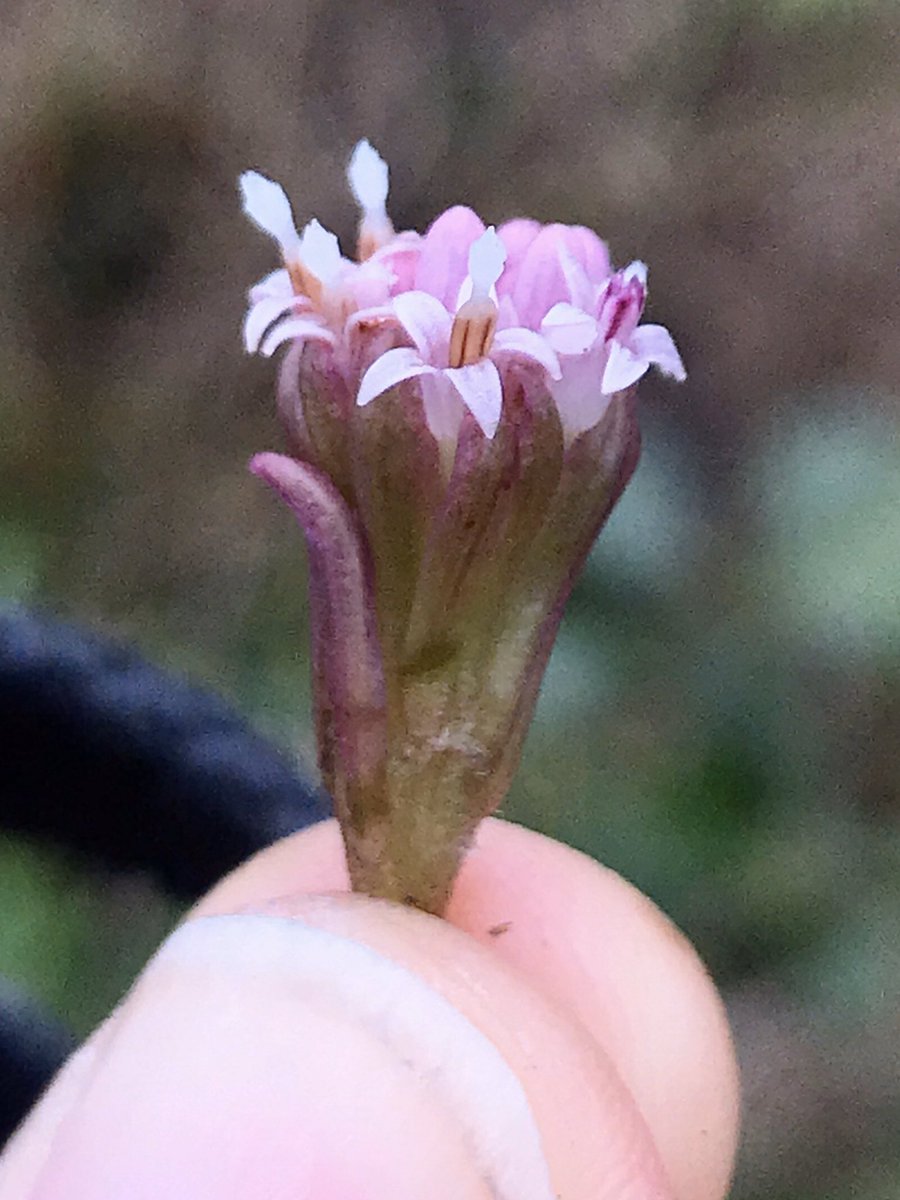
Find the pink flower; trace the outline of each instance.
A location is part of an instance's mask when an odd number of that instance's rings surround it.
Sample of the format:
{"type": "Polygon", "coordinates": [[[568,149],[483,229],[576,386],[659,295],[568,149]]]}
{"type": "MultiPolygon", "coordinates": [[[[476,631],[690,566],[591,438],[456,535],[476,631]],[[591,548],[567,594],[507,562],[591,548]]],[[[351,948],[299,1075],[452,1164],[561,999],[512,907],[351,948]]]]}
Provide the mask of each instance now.
{"type": "MultiPolygon", "coordinates": [[[[459,246],[466,243],[436,237],[436,225],[426,238],[420,259],[418,279],[434,290],[414,290],[394,297],[392,308],[413,346],[390,349],[371,365],[361,380],[356,402],[362,407],[401,382],[419,377],[427,425],[437,440],[455,442],[466,408],[470,411],[487,438],[493,437],[499,423],[503,399],[503,383],[498,363],[525,359],[540,365],[551,377],[559,378],[559,366],[555,353],[541,336],[523,326],[497,330],[497,306],[491,294],[504,268],[506,249],[492,227],[471,241],[467,255],[468,275],[460,280],[459,246]],[[446,298],[455,293],[469,294],[451,315],[446,298]]],[[[470,233],[477,218],[467,210],[451,210],[445,217],[448,224],[463,224],[470,233]]]]}
{"type": "Polygon", "coordinates": [[[498,287],[498,295],[509,298],[518,322],[538,331],[544,317],[557,302],[572,301],[570,277],[567,264],[574,264],[582,278],[594,285],[599,285],[606,281],[612,272],[607,247],[594,232],[584,227],[553,224],[542,227],[533,222],[514,220],[499,228],[499,235],[510,248],[510,261],[498,287]]]}
{"type": "Polygon", "coordinates": [[[572,438],[595,424],[607,407],[612,395],[629,389],[654,364],[665,374],[684,381],[686,372],[669,332],[659,324],[639,325],[646,297],[647,267],[637,260],[598,286],[572,257],[562,259],[572,300],[554,304],[541,323],[541,331],[560,356],[561,377],[552,388],[567,434],[572,438]]]}

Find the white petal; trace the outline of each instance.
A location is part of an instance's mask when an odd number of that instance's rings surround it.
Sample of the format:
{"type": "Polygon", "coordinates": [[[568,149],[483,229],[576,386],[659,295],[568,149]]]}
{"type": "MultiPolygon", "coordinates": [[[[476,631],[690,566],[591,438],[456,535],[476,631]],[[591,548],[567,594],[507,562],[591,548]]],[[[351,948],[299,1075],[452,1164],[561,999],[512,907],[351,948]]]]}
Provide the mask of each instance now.
{"type": "Polygon", "coordinates": [[[347,177],[352,192],[359,206],[365,213],[380,215],[385,212],[389,185],[389,167],[367,139],[362,139],[355,147],[350,159],[347,170],[347,177]]]}
{"type": "Polygon", "coordinates": [[[500,420],[502,405],[502,386],[498,370],[494,363],[486,358],[474,364],[445,370],[441,373],[452,383],[487,438],[493,438],[500,420]]]}
{"type": "Polygon", "coordinates": [[[541,325],[541,332],[556,352],[564,354],[579,354],[585,352],[598,337],[598,324],[595,318],[581,309],[565,302],[561,302],[554,305],[545,316],[541,325]]]}
{"type": "Polygon", "coordinates": [[[442,372],[438,372],[422,378],[422,394],[425,419],[430,432],[437,441],[455,446],[465,412],[465,407],[458,391],[442,372]]]}
{"type": "Polygon", "coordinates": [[[356,401],[358,406],[365,406],[374,399],[399,383],[421,375],[433,373],[434,368],[423,362],[416,350],[406,347],[391,349],[379,357],[368,369],[362,379],[356,401]]]}
{"type": "Polygon", "coordinates": [[[284,320],[274,327],[265,338],[259,348],[259,353],[265,357],[270,357],[278,347],[286,341],[299,339],[308,340],[316,340],[334,344],[334,336],[320,323],[307,317],[298,316],[284,320]]]}
{"type": "Polygon", "coordinates": [[[468,270],[472,283],[472,294],[478,298],[488,297],[501,275],[506,261],[507,251],[503,242],[496,232],[494,227],[490,225],[471,245],[468,258],[468,270]]]}
{"type": "Polygon", "coordinates": [[[340,272],[342,261],[337,237],[321,225],[318,220],[313,219],[305,227],[298,246],[299,256],[304,266],[321,282],[326,286],[331,286],[335,283],[340,272]]]}
{"type": "Polygon", "coordinates": [[[686,380],[686,372],[679,353],[669,332],[663,326],[652,324],[638,326],[632,335],[631,344],[635,352],[649,363],[657,365],[663,373],[681,381],[686,380]]]}
{"type": "Polygon", "coordinates": [[[638,279],[641,284],[646,288],[648,276],[648,269],[646,264],[638,259],[630,263],[622,272],[623,280],[626,282],[633,278],[638,279]]]}
{"type": "Polygon", "coordinates": [[[645,374],[649,367],[649,362],[635,354],[620,342],[613,341],[610,346],[609,355],[602,379],[602,391],[606,396],[623,390],[630,386],[645,374]]]}
{"type": "Polygon", "coordinates": [[[242,174],[239,181],[244,213],[262,230],[275,239],[284,251],[295,249],[299,241],[290,204],[284,191],[279,184],[254,171],[249,171],[242,174]]]}
{"type": "Polygon", "coordinates": [[[553,379],[559,379],[561,374],[559,361],[556,354],[546,338],[535,332],[523,327],[501,330],[495,336],[490,356],[509,355],[527,358],[541,365],[553,379]]]}
{"type": "Polygon", "coordinates": [[[610,397],[603,395],[601,384],[602,369],[606,355],[602,347],[597,346],[583,355],[566,357],[562,361],[562,377],[560,381],[551,383],[551,390],[560,416],[567,445],[577,436],[593,426],[600,420],[610,403],[610,397]]]}
{"type": "Polygon", "coordinates": [[[290,295],[286,297],[268,296],[254,302],[246,314],[243,327],[244,347],[249,354],[258,351],[260,341],[268,327],[280,316],[292,306],[294,297],[290,295]]]}
{"type": "Polygon", "coordinates": [[[288,271],[283,268],[279,268],[269,273],[250,288],[248,294],[250,302],[254,303],[260,300],[275,297],[290,297],[294,294],[288,271]]]}
{"type": "Polygon", "coordinates": [[[398,319],[415,345],[422,359],[436,366],[445,365],[447,358],[452,318],[442,303],[428,292],[411,291],[399,294],[393,301],[394,310],[398,319]]]}

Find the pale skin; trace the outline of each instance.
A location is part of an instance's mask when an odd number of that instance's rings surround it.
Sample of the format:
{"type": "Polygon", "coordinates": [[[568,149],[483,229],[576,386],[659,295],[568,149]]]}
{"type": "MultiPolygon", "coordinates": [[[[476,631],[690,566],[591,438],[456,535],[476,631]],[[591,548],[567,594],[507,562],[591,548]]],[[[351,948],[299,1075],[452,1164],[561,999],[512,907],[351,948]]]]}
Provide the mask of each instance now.
{"type": "MultiPolygon", "coordinates": [[[[553,1188],[560,1200],[721,1200],[728,1187],[737,1136],[738,1085],[732,1046],[718,995],[691,946],[651,902],[616,875],[567,847],[502,821],[485,821],[459,876],[446,920],[348,895],[338,827],[328,822],[272,846],[222,881],[189,915],[190,951],[161,952],[123,1004],[62,1073],[0,1161],[0,1200],[269,1200],[492,1200],[471,1135],[449,1115],[432,1077],[388,1048],[373,1029],[317,999],[314,986],[297,981],[291,936],[335,935],[408,970],[457,1015],[524,1095],[553,1188]]],[[[475,1076],[469,1090],[491,1111],[493,1076],[475,1076]]]]}

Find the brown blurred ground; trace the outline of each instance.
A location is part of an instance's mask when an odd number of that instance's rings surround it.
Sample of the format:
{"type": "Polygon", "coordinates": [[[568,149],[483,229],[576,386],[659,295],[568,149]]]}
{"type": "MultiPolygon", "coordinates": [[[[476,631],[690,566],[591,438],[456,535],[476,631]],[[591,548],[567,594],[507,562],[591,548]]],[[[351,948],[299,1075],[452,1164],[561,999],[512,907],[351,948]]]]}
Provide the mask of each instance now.
{"type": "Polygon", "coordinates": [[[8,0],[0,15],[0,411],[4,476],[0,546],[7,593],[134,636],[154,656],[206,677],[238,698],[263,726],[308,748],[299,539],[242,467],[253,450],[277,444],[268,364],[243,359],[237,337],[245,287],[271,267],[269,249],[240,216],[234,181],[254,165],[285,182],[301,218],[315,213],[348,239],[354,219],[342,168],[355,139],[368,135],[391,162],[395,223],[420,227],[449,202],[467,201],[492,221],[517,213],[592,224],[609,240],[619,263],[638,255],[651,263],[651,315],[672,327],[690,369],[686,388],[646,383],[648,461],[632,486],[634,508],[597,558],[575,601],[511,812],[602,855],[668,904],[728,986],[747,1071],[750,1110],[739,1197],[889,1196],[900,1187],[898,1072],[900,532],[896,406],[900,388],[900,104],[897,5],[833,0],[647,0],[587,2],[374,3],[8,0]],[[601,800],[609,790],[629,815],[608,815],[601,800]]]}

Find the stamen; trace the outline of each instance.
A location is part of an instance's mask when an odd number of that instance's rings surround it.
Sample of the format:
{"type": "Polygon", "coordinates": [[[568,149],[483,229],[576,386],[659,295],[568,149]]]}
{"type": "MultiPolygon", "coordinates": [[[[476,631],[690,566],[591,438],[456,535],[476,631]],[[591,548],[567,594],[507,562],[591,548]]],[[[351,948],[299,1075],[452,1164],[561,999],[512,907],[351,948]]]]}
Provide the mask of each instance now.
{"type": "Polygon", "coordinates": [[[451,329],[449,361],[450,368],[474,364],[487,356],[491,348],[497,323],[498,308],[491,296],[491,291],[502,273],[506,259],[506,248],[492,225],[471,246],[468,259],[471,296],[457,311],[451,329]]]}
{"type": "Polygon", "coordinates": [[[280,185],[255,171],[247,171],[242,174],[239,181],[243,211],[256,226],[277,241],[285,259],[296,253],[300,243],[289,200],[280,185]]]}
{"type": "Polygon", "coordinates": [[[387,164],[367,139],[362,139],[357,144],[351,156],[347,170],[348,181],[353,195],[363,212],[384,212],[389,188],[389,170],[387,164]]]}
{"type": "Polygon", "coordinates": [[[469,275],[472,281],[472,299],[488,298],[492,289],[502,274],[506,260],[507,254],[504,244],[491,225],[471,246],[468,259],[469,275]]]}
{"type": "Polygon", "coordinates": [[[363,139],[356,146],[348,164],[347,175],[350,188],[361,210],[358,239],[357,256],[359,261],[365,261],[394,237],[394,228],[387,213],[386,204],[389,187],[389,170],[387,164],[367,140],[363,139]]]}
{"type": "Polygon", "coordinates": [[[489,354],[492,345],[497,322],[497,306],[489,297],[471,299],[462,305],[455,316],[451,329],[449,356],[449,364],[451,368],[475,364],[489,354]]]}

